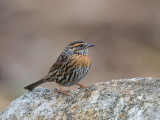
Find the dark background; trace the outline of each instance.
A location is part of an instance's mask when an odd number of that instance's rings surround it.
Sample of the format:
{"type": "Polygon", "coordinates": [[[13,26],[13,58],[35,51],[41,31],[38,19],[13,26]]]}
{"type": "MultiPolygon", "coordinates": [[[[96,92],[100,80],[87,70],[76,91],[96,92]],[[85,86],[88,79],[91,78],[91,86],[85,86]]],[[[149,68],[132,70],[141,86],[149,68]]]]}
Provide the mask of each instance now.
{"type": "MultiPolygon", "coordinates": [[[[160,71],[160,0],[81,0],[37,0],[1,0],[0,3],[0,111],[7,107],[11,101],[26,92],[23,87],[45,76],[50,68],[64,48],[72,41],[83,40],[87,42],[96,44],[97,45],[89,50],[89,54],[92,60],[92,66],[91,70],[85,79],[80,83],[90,86],[96,82],[109,81],[113,79],[118,79],[138,77],[160,77],[159,71],[160,71]]],[[[52,90],[57,87],[55,83],[46,83],[41,86],[46,87],[52,90]]],[[[74,90],[78,88],[76,87],[64,88],[74,90]]]]}

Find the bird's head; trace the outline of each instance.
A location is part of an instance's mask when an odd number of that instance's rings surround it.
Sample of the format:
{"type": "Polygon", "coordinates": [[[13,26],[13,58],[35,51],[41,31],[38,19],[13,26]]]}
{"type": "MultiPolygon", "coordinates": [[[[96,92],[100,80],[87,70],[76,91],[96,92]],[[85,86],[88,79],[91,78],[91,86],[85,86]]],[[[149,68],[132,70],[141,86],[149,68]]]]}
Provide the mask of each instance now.
{"type": "Polygon", "coordinates": [[[83,41],[77,41],[70,43],[66,48],[65,50],[72,53],[78,54],[82,54],[87,55],[88,53],[88,48],[95,46],[94,44],[89,44],[83,41]]]}

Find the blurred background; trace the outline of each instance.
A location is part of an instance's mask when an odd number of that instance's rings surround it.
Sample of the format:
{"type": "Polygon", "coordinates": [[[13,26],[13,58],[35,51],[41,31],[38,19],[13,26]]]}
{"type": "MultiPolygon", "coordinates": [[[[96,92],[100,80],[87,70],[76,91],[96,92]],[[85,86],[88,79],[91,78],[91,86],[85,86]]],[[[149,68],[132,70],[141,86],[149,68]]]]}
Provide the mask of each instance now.
{"type": "MultiPolygon", "coordinates": [[[[45,76],[50,68],[64,48],[72,41],[83,40],[89,43],[93,43],[97,45],[89,50],[89,54],[92,60],[92,68],[88,75],[81,83],[89,86],[97,82],[109,81],[114,79],[118,79],[138,77],[152,77],[156,78],[160,77],[159,71],[160,71],[160,0],[81,0],[39,0],[28,0],[24,1],[20,0],[1,0],[0,3],[0,76],[0,112],[4,110],[10,103],[12,101],[26,92],[23,87],[45,76]]],[[[40,86],[53,90],[57,87],[55,83],[46,83],[40,86]]],[[[77,87],[69,87],[68,89],[72,90],[77,89],[77,87]]]]}

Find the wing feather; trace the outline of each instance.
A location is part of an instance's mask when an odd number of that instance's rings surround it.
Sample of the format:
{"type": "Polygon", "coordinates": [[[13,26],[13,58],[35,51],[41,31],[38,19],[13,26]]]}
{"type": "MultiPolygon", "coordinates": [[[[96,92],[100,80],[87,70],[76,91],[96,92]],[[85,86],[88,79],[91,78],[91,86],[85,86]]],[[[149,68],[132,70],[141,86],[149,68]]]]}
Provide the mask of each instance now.
{"type": "Polygon", "coordinates": [[[63,70],[64,66],[65,67],[69,60],[69,56],[64,53],[66,52],[62,52],[60,56],[59,56],[57,60],[52,66],[49,71],[48,75],[51,76],[55,76],[56,75],[57,76],[61,74],[62,74],[63,70]]]}

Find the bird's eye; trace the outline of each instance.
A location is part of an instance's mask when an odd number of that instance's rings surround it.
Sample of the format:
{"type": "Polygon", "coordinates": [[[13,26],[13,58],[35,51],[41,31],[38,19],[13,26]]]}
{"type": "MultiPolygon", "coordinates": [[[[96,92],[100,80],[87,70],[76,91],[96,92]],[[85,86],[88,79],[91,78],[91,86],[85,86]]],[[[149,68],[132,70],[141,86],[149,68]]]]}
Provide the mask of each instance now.
{"type": "Polygon", "coordinates": [[[79,45],[79,47],[83,47],[83,45],[79,45]]]}

